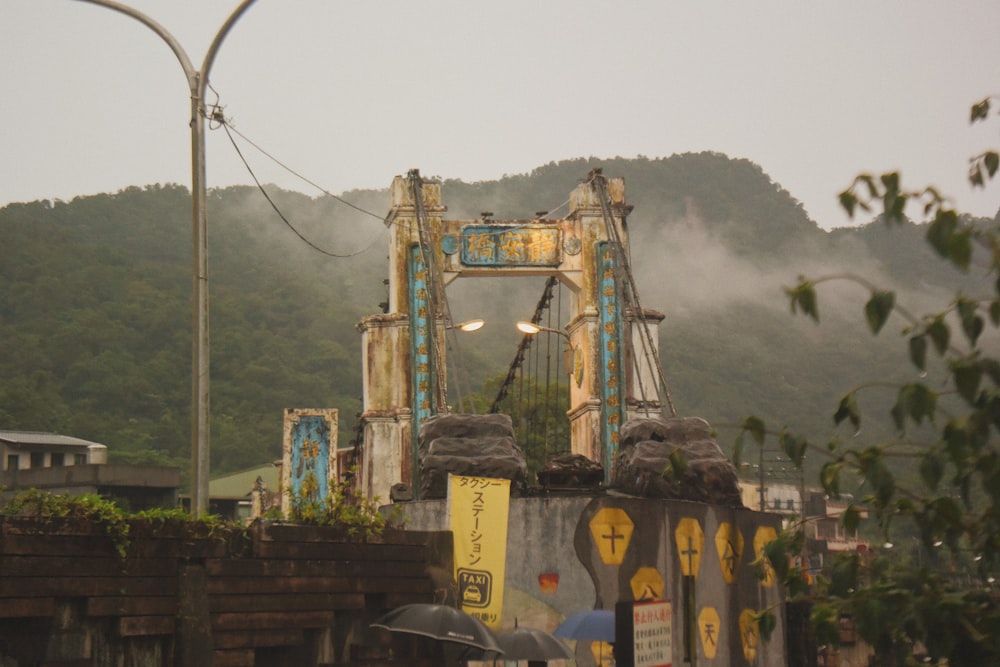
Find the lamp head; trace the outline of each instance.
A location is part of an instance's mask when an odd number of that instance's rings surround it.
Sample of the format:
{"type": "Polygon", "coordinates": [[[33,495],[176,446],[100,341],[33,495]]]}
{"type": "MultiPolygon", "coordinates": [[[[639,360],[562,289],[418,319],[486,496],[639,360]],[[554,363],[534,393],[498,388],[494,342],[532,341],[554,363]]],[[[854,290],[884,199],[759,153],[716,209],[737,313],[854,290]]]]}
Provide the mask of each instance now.
{"type": "Polygon", "coordinates": [[[474,319],[458,324],[446,326],[446,329],[458,329],[465,332],[472,332],[481,329],[484,325],[484,320],[480,319],[474,319]]]}
{"type": "Polygon", "coordinates": [[[517,329],[524,333],[529,335],[533,335],[539,333],[542,329],[542,327],[526,321],[518,321],[516,324],[517,329]]]}

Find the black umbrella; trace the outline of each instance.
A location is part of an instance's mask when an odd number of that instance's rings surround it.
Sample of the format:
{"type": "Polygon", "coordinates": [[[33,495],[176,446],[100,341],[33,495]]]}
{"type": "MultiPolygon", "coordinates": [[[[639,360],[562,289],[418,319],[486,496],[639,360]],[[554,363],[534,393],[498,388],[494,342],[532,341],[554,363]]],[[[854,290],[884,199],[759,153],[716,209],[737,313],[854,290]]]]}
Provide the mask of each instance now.
{"type": "Polygon", "coordinates": [[[441,641],[454,643],[477,648],[483,651],[499,654],[504,653],[492,632],[482,622],[470,615],[456,608],[444,605],[418,603],[401,606],[389,612],[370,625],[394,632],[399,632],[424,636],[441,641]]]}
{"type": "Polygon", "coordinates": [[[503,651],[504,659],[512,660],[545,661],[560,659],[572,659],[573,655],[564,644],[547,632],[528,628],[516,628],[511,631],[497,635],[498,642],[503,651]]]}

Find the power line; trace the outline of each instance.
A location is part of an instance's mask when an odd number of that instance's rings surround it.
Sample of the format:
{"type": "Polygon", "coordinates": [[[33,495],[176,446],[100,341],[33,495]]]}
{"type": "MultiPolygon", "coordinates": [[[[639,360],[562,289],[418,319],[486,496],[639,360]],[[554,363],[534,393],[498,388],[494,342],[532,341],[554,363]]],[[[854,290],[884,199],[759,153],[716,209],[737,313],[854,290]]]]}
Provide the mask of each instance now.
{"type": "MultiPolygon", "coordinates": [[[[363,253],[370,249],[379,239],[375,238],[365,247],[352,253],[342,254],[328,251],[318,246],[303,235],[285,216],[260,182],[233,138],[228,123],[223,121],[221,124],[241,160],[260,191],[277,215],[292,232],[309,247],[320,253],[333,258],[350,258],[363,253]]],[[[360,211],[371,214],[358,207],[350,205],[360,211]]],[[[337,200],[344,202],[341,198],[333,197],[337,200]]]]}

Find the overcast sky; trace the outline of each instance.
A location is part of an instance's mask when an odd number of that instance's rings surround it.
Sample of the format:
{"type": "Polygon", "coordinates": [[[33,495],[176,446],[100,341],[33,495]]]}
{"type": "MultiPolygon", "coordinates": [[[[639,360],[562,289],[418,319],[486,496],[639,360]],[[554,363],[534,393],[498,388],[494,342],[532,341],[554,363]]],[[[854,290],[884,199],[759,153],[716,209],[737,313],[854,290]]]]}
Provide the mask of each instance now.
{"type": "MultiPolygon", "coordinates": [[[[418,167],[424,175],[475,181],[526,172],[545,163],[577,157],[664,157],[683,152],[716,151],[755,162],[803,204],[810,216],[825,228],[848,225],[835,196],[859,171],[903,170],[905,186],[935,185],[965,211],[992,217],[1000,205],[1000,183],[977,194],[966,183],[969,156],[1000,145],[1000,119],[969,126],[969,105],[989,95],[1000,95],[1000,61],[996,48],[1000,3],[995,0],[829,0],[592,2],[587,0],[412,1],[259,0],[232,30],[215,60],[210,79],[234,127],[293,169],[332,192],[388,186],[394,176],[418,167]]],[[[0,0],[0,157],[0,203],[72,197],[155,183],[191,183],[188,88],[178,61],[163,40],[134,19],[80,0],[0,0]]],[[[197,67],[237,0],[124,0],[171,32],[197,67]]],[[[208,186],[253,183],[223,131],[207,133],[208,186]]],[[[315,195],[319,193],[244,144],[251,165],[263,181],[315,195]]],[[[559,202],[538,202],[539,211],[559,202]]]]}

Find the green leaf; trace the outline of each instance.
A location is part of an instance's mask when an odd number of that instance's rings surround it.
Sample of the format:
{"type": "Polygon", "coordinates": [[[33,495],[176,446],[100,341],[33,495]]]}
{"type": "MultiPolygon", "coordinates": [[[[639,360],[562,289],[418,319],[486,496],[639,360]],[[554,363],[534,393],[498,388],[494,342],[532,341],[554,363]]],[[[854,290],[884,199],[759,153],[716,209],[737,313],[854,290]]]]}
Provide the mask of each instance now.
{"type": "Polygon", "coordinates": [[[974,301],[959,296],[956,304],[963,331],[968,339],[971,345],[975,345],[984,328],[984,320],[977,314],[978,304],[974,301]]]}
{"type": "Polygon", "coordinates": [[[755,442],[760,446],[764,445],[766,434],[766,430],[765,423],[758,417],[751,416],[746,419],[743,424],[743,431],[749,433],[755,442]]]}
{"type": "Polygon", "coordinates": [[[899,192],[899,182],[900,180],[898,172],[888,172],[881,175],[880,179],[886,192],[899,192]]]}
{"type": "Polygon", "coordinates": [[[894,307],[895,295],[893,291],[874,291],[865,306],[865,314],[870,328],[874,334],[878,334],[886,322],[894,307]]]}
{"type": "Polygon", "coordinates": [[[797,466],[801,467],[808,444],[806,439],[790,433],[783,431],[780,436],[780,443],[784,451],[791,461],[797,466]]]}
{"type": "Polygon", "coordinates": [[[820,476],[820,480],[824,490],[830,497],[836,499],[840,497],[839,488],[839,478],[843,463],[832,461],[824,464],[821,469],[820,476]]]}
{"type": "Polygon", "coordinates": [[[758,631],[761,638],[766,641],[770,639],[773,633],[776,628],[777,622],[775,614],[769,608],[759,613],[756,617],[758,631]]]}
{"type": "Polygon", "coordinates": [[[953,211],[939,210],[933,221],[929,226],[926,235],[926,239],[940,256],[944,257],[948,257],[951,239],[957,229],[958,223],[957,215],[953,211]]]}
{"type": "Polygon", "coordinates": [[[990,107],[991,99],[987,98],[973,105],[970,110],[970,123],[975,123],[975,122],[987,119],[990,111],[990,107]]]}
{"type": "Polygon", "coordinates": [[[839,194],[838,198],[841,206],[844,210],[849,218],[853,218],[854,216],[855,210],[858,204],[858,199],[851,190],[845,190],[839,194]]]}
{"type": "Polygon", "coordinates": [[[994,327],[1000,326],[1000,300],[995,300],[990,303],[989,308],[989,318],[994,327]]]}
{"type": "Polygon", "coordinates": [[[957,389],[960,395],[964,399],[970,404],[974,404],[977,396],[983,373],[982,370],[976,362],[969,362],[964,361],[955,361],[950,364],[951,368],[951,372],[957,389]]]}
{"type": "Polygon", "coordinates": [[[967,270],[970,264],[972,255],[972,240],[970,230],[954,233],[949,240],[949,244],[947,258],[958,268],[962,270],[967,270]]]}
{"type": "Polygon", "coordinates": [[[854,534],[858,529],[862,515],[856,504],[850,503],[843,513],[842,518],[842,522],[846,532],[849,534],[854,534]]]}
{"type": "Polygon", "coordinates": [[[680,481],[684,476],[688,468],[688,459],[680,448],[675,448],[670,454],[668,458],[668,464],[661,474],[662,478],[670,482],[680,481]]]}
{"type": "Polygon", "coordinates": [[[840,623],[840,610],[836,605],[821,601],[817,601],[811,606],[810,615],[810,622],[816,634],[816,642],[821,645],[839,645],[841,636],[840,623]]]}
{"type": "Polygon", "coordinates": [[[926,361],[927,343],[925,334],[913,336],[909,340],[909,350],[911,362],[920,370],[925,370],[926,366],[926,361]]]}
{"type": "Polygon", "coordinates": [[[934,451],[925,453],[921,460],[919,468],[922,479],[929,489],[933,490],[937,488],[943,476],[944,466],[940,458],[934,451]]]}
{"type": "Polygon", "coordinates": [[[993,151],[985,152],[982,157],[990,178],[994,177],[1000,167],[1000,154],[993,151]]]}
{"type": "Polygon", "coordinates": [[[814,283],[808,281],[804,281],[793,288],[785,288],[785,292],[789,297],[792,314],[796,314],[800,309],[802,313],[811,317],[817,322],[819,321],[817,304],[817,300],[814,283]]]}
{"type": "Polygon", "coordinates": [[[835,424],[840,424],[845,419],[849,419],[856,430],[860,427],[860,413],[857,405],[855,392],[852,391],[842,397],[834,416],[835,424]]]}
{"type": "MultiPolygon", "coordinates": [[[[896,404],[903,416],[908,416],[919,424],[925,419],[933,421],[938,394],[922,383],[910,383],[900,388],[896,404]]],[[[902,424],[897,421],[897,426],[902,428],[902,424]]]]}
{"type": "Polygon", "coordinates": [[[930,337],[938,354],[943,355],[947,350],[950,343],[950,328],[945,322],[943,316],[938,316],[926,327],[926,332],[930,337]]]}
{"type": "Polygon", "coordinates": [[[857,554],[850,553],[836,559],[831,570],[830,593],[835,596],[842,597],[846,597],[859,587],[859,578],[860,564],[857,554]]]}

